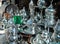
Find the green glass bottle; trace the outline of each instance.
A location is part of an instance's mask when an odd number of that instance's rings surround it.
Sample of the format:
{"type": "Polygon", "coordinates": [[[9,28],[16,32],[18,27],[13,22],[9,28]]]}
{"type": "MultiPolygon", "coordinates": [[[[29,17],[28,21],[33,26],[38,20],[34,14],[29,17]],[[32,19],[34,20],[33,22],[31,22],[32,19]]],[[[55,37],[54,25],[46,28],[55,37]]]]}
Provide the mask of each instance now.
{"type": "Polygon", "coordinates": [[[21,16],[14,16],[13,19],[15,24],[22,24],[23,23],[22,18],[21,16]]]}

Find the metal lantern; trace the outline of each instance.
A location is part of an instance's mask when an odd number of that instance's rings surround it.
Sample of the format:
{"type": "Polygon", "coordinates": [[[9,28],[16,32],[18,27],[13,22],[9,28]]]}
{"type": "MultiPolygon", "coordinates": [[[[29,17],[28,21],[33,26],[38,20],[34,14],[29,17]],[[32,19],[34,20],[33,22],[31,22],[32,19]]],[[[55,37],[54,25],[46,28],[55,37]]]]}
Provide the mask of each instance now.
{"type": "Polygon", "coordinates": [[[54,28],[54,29],[56,36],[55,36],[57,40],[60,40],[60,19],[58,19],[58,20],[54,28]]]}
{"type": "Polygon", "coordinates": [[[33,38],[32,44],[47,44],[44,42],[45,41],[41,39],[41,35],[39,34],[38,33],[34,39],[33,38]]]}
{"type": "Polygon", "coordinates": [[[55,16],[54,17],[55,10],[53,8],[52,3],[47,9],[46,7],[45,14],[45,19],[47,26],[51,26],[55,24],[55,18],[54,20],[55,16]]]}
{"type": "Polygon", "coordinates": [[[17,27],[13,26],[12,25],[9,29],[9,37],[8,35],[9,39],[9,43],[10,43],[13,42],[11,43],[16,42],[16,44],[18,40],[18,36],[17,31],[18,33],[17,27]]]}
{"type": "Polygon", "coordinates": [[[45,4],[45,0],[38,0],[37,4],[40,9],[46,8],[45,4]]]}
{"type": "Polygon", "coordinates": [[[34,16],[34,8],[35,10],[33,0],[31,0],[29,4],[30,14],[32,16],[34,16]]]}

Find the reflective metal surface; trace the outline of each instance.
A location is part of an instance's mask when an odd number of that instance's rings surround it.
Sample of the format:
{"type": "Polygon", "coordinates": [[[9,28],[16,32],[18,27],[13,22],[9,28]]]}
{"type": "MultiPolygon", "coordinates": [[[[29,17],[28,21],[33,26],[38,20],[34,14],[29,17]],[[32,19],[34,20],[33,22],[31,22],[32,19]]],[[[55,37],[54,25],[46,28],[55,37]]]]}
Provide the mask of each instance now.
{"type": "Polygon", "coordinates": [[[0,12],[1,15],[0,20],[1,18],[0,23],[0,31],[1,37],[0,35],[1,39],[0,43],[1,42],[0,44],[6,44],[4,43],[7,42],[7,44],[60,44],[60,19],[57,19],[56,21],[55,15],[54,15],[56,11],[53,7],[53,0],[52,0],[50,5],[47,7],[46,6],[46,1],[44,0],[37,0],[37,4],[36,2],[37,5],[35,5],[33,0],[30,0],[29,5],[28,3],[29,8],[28,6],[29,10],[29,12],[27,11],[25,5],[23,7],[20,11],[18,7],[18,6],[14,4],[10,4],[5,7],[4,5],[5,8],[3,12],[1,14],[0,12]],[[34,9],[38,8],[39,10],[38,11],[34,9]],[[54,32],[51,31],[52,29],[53,31],[54,32]],[[2,43],[1,41],[2,41],[4,42],[2,43]]]}

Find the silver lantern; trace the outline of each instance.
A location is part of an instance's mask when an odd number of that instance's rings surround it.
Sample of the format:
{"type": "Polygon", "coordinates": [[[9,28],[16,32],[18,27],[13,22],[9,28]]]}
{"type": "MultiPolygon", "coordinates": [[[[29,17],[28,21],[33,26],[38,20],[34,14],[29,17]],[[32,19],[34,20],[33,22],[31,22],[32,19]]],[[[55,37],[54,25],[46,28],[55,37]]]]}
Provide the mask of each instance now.
{"type": "Polygon", "coordinates": [[[46,8],[45,4],[45,0],[38,0],[37,3],[38,7],[41,9],[46,8]]]}
{"type": "Polygon", "coordinates": [[[55,19],[54,12],[55,14],[55,9],[53,9],[52,3],[47,9],[46,7],[45,14],[45,24],[48,26],[53,26],[55,24],[55,20],[54,17],[55,19]]]}

